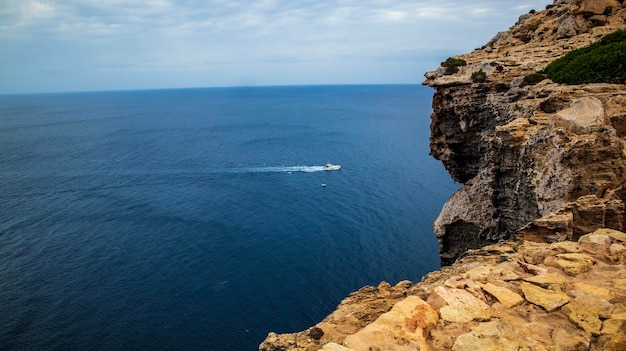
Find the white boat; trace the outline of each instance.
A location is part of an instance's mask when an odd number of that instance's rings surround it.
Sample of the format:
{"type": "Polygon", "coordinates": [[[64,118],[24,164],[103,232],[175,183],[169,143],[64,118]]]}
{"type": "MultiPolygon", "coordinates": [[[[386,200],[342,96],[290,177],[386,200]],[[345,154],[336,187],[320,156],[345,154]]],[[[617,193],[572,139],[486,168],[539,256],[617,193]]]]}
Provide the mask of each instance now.
{"type": "Polygon", "coordinates": [[[329,171],[337,170],[341,169],[341,166],[339,165],[334,165],[330,163],[328,163],[324,166],[324,170],[329,171]]]}

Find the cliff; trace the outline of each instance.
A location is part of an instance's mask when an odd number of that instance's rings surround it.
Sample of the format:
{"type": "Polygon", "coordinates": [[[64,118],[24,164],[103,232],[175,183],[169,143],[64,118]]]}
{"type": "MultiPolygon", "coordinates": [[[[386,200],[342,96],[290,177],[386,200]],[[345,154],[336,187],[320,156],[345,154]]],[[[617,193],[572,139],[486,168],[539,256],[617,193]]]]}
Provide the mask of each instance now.
{"type": "Polygon", "coordinates": [[[575,240],[581,235],[602,227],[624,229],[625,173],[624,138],[626,134],[626,88],[619,84],[562,85],[545,80],[533,85],[524,84],[525,77],[542,70],[547,64],[568,52],[596,41],[606,34],[625,27],[626,8],[616,0],[558,1],[548,9],[532,14],[523,15],[509,31],[498,34],[483,48],[459,57],[468,63],[456,73],[447,75],[444,68],[426,74],[425,84],[435,89],[431,129],[431,155],[442,161],[454,180],[464,185],[446,203],[435,223],[435,233],[440,242],[442,264],[450,264],[468,249],[510,238],[519,231],[546,241],[575,240]],[[481,70],[486,73],[486,79],[478,84],[470,76],[481,70]]]}
{"type": "Polygon", "coordinates": [[[527,78],[542,70],[547,64],[573,50],[588,45],[626,25],[626,5],[617,0],[557,0],[542,11],[525,14],[507,32],[499,33],[484,47],[457,57],[468,64],[454,69],[443,67],[426,74],[425,84],[435,89],[431,129],[431,155],[442,162],[455,181],[464,184],[446,203],[434,225],[444,267],[416,284],[406,281],[393,286],[383,282],[377,287],[365,287],[347,297],[332,314],[310,329],[295,334],[270,334],[258,349],[265,351],[292,350],[358,351],[377,350],[626,350],[626,239],[624,217],[626,194],[626,86],[602,83],[578,85],[557,84],[548,79],[537,82],[527,78]]]}

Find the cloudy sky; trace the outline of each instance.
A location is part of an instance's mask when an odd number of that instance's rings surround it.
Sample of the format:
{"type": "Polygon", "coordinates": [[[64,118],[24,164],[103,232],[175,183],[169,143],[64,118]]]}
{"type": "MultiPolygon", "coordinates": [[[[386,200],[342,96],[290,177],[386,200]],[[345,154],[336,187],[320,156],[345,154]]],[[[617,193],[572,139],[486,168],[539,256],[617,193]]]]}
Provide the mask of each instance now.
{"type": "Polygon", "coordinates": [[[515,23],[520,15],[532,9],[543,10],[550,0],[282,0],[0,0],[0,93],[39,92],[254,85],[353,84],[421,83],[425,71],[435,69],[447,56],[466,52],[483,45],[499,31],[505,30],[515,23]]]}

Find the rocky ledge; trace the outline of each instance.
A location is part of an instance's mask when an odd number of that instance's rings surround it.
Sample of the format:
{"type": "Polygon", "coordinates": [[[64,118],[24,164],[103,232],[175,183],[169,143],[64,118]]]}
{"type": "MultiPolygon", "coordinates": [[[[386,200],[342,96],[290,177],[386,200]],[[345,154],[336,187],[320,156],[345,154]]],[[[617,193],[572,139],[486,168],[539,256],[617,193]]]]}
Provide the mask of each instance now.
{"type": "Polygon", "coordinates": [[[626,27],[626,4],[616,0],[556,0],[542,11],[525,14],[507,32],[499,33],[484,47],[457,57],[467,64],[452,70],[442,67],[426,74],[425,84],[435,89],[431,129],[431,155],[442,161],[454,180],[464,185],[447,201],[433,227],[439,242],[443,268],[424,277],[420,283],[401,282],[394,286],[383,282],[377,287],[365,287],[345,298],[333,313],[309,330],[291,334],[270,334],[260,346],[260,351],[467,350],[626,350],[626,235],[622,232],[626,227],[626,86],[618,84],[562,85],[546,79],[538,82],[526,79],[569,51],[594,43],[607,34],[626,27]]]}
{"type": "Polygon", "coordinates": [[[578,242],[566,241],[549,244],[526,241],[509,241],[470,251],[453,265],[427,275],[420,283],[402,282],[393,287],[383,282],[377,287],[365,287],[346,298],[333,313],[311,329],[299,333],[278,335],[271,333],[260,347],[262,351],[297,350],[305,351],[436,350],[474,351],[485,350],[626,350],[626,234],[610,229],[599,229],[593,233],[581,236],[578,242]]]}

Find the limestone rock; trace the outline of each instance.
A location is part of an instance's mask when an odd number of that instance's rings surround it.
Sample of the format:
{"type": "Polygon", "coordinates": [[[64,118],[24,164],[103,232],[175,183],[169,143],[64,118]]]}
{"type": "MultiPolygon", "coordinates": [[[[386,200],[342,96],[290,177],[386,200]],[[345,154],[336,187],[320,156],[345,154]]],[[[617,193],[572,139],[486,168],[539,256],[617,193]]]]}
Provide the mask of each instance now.
{"type": "Polygon", "coordinates": [[[569,281],[563,274],[557,273],[547,273],[541,274],[536,276],[524,278],[525,281],[544,287],[547,287],[553,285],[561,285],[565,284],[569,281]]]}
{"type": "Polygon", "coordinates": [[[486,309],[489,307],[486,303],[464,290],[460,289],[453,289],[440,286],[435,288],[427,300],[427,303],[432,307],[437,310],[446,305],[449,305],[455,307],[471,306],[486,309]]]}
{"type": "Polygon", "coordinates": [[[611,316],[612,319],[625,320],[626,320],[626,306],[622,305],[622,306],[616,308],[613,312],[611,316]]]}
{"type": "Polygon", "coordinates": [[[584,282],[575,282],[571,287],[572,290],[578,290],[605,300],[609,300],[614,296],[610,289],[595,284],[591,284],[584,282]]]}
{"type": "Polygon", "coordinates": [[[618,262],[622,261],[626,259],[626,246],[625,246],[621,244],[612,244],[609,248],[609,258],[614,262],[618,262]]]}
{"type": "Polygon", "coordinates": [[[615,3],[614,1],[604,0],[581,0],[578,5],[573,12],[576,15],[580,14],[581,15],[588,17],[595,15],[602,15],[604,12],[607,6],[611,6],[615,3]]]}
{"type": "Polygon", "coordinates": [[[475,335],[471,333],[467,333],[462,335],[457,338],[452,348],[452,351],[474,351],[478,350],[489,351],[501,351],[502,349],[500,345],[496,341],[491,338],[480,337],[475,335]]]}
{"type": "Polygon", "coordinates": [[[425,337],[428,329],[436,325],[438,318],[437,312],[430,307],[426,302],[415,296],[408,296],[406,299],[395,304],[391,311],[383,314],[375,321],[356,333],[347,337],[343,343],[347,347],[355,351],[369,351],[374,346],[390,350],[413,350],[425,347],[425,337]]]}
{"type": "Polygon", "coordinates": [[[556,114],[563,123],[565,127],[570,128],[575,132],[583,133],[590,131],[590,128],[597,127],[604,124],[604,109],[600,99],[593,97],[582,97],[572,102],[570,107],[564,110],[560,111],[556,114]]]}
{"type": "Polygon", "coordinates": [[[611,238],[607,235],[599,234],[588,234],[583,236],[579,238],[578,243],[581,247],[587,250],[594,252],[607,252],[609,248],[612,244],[611,238]]]}
{"type": "Polygon", "coordinates": [[[591,341],[591,337],[586,333],[574,332],[560,328],[556,328],[552,333],[552,340],[559,350],[567,351],[582,351],[589,350],[590,345],[591,341]]]}
{"type": "Polygon", "coordinates": [[[520,286],[524,294],[525,299],[534,304],[543,307],[546,311],[550,312],[555,310],[569,302],[571,298],[566,294],[560,291],[547,290],[530,283],[523,282],[520,286]]]}
{"type": "Polygon", "coordinates": [[[601,329],[602,334],[619,334],[626,335],[626,320],[614,319],[608,319],[603,322],[602,327],[602,331],[601,329]]]}
{"type": "Polygon", "coordinates": [[[589,271],[595,262],[595,260],[590,256],[586,254],[572,253],[566,254],[560,254],[555,257],[551,257],[547,258],[545,263],[546,265],[561,269],[564,272],[571,275],[575,275],[589,271]]]}
{"type": "Polygon", "coordinates": [[[450,265],[469,249],[475,249],[509,238],[519,231],[535,235],[532,240],[558,241],[566,239],[577,241],[579,237],[603,227],[624,230],[626,193],[622,186],[626,180],[626,155],[624,151],[626,131],[626,86],[618,84],[592,84],[569,86],[545,80],[535,85],[523,86],[524,77],[542,70],[549,63],[570,51],[593,43],[606,34],[625,27],[626,7],[615,0],[569,0],[556,2],[547,10],[525,15],[508,31],[499,33],[484,47],[458,57],[466,60],[468,69],[453,75],[428,74],[424,83],[434,88],[430,143],[431,155],[440,160],[453,179],[463,185],[445,204],[434,225],[439,243],[442,265],[450,265]],[[471,70],[487,62],[493,67],[484,83],[461,83],[471,70]],[[608,5],[613,7],[611,13],[605,14],[608,5]]]}
{"type": "Polygon", "coordinates": [[[550,245],[549,249],[554,251],[558,253],[578,253],[582,250],[577,242],[569,241],[565,241],[557,242],[550,245]]]}
{"type": "Polygon", "coordinates": [[[606,228],[601,228],[597,230],[592,234],[603,235],[605,235],[611,237],[614,241],[619,242],[626,243],[626,233],[617,230],[606,228]]]}
{"type": "Polygon", "coordinates": [[[586,331],[595,335],[599,335],[602,327],[602,323],[598,315],[594,309],[588,306],[582,305],[575,303],[570,303],[561,308],[562,312],[568,316],[571,321],[586,331]]]}
{"type": "Polygon", "coordinates": [[[445,305],[439,309],[439,311],[442,320],[455,323],[464,323],[476,320],[477,321],[482,321],[489,320],[491,316],[488,309],[475,306],[458,306],[454,307],[449,305],[445,305]]]}
{"type": "Polygon", "coordinates": [[[508,308],[516,306],[524,302],[524,298],[518,294],[506,288],[497,286],[491,283],[486,283],[479,286],[491,295],[495,297],[498,301],[508,308]]]}

